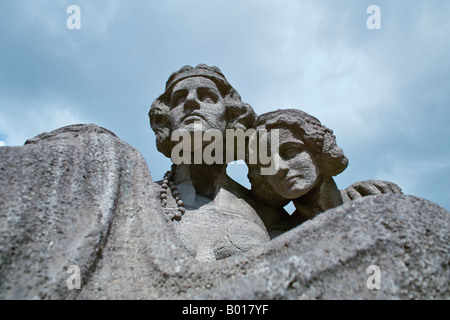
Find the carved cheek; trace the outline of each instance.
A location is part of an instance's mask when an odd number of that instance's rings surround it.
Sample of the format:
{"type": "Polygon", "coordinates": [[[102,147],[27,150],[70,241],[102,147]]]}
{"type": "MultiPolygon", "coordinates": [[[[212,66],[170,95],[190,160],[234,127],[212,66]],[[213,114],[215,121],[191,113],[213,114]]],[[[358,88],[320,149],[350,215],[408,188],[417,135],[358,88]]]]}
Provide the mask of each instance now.
{"type": "Polygon", "coordinates": [[[181,119],[182,119],[184,114],[183,109],[182,107],[178,106],[171,110],[169,114],[169,120],[171,124],[173,129],[176,129],[180,127],[181,123],[181,119]]]}
{"type": "Polygon", "coordinates": [[[282,191],[279,189],[283,189],[283,185],[286,179],[287,174],[288,174],[291,169],[289,163],[281,158],[278,153],[274,153],[272,157],[271,161],[274,162],[277,169],[276,173],[272,175],[268,175],[267,178],[268,181],[275,190],[277,190],[282,191]]]}
{"type": "Polygon", "coordinates": [[[314,157],[312,157],[308,152],[309,157],[309,161],[308,166],[310,169],[311,174],[313,175],[315,180],[317,180],[318,176],[319,176],[321,171],[319,166],[318,166],[316,161],[315,161],[314,157]]]}
{"type": "Polygon", "coordinates": [[[317,168],[317,166],[313,158],[308,151],[304,151],[300,153],[297,156],[291,160],[291,167],[301,172],[307,171],[308,172],[316,172],[317,168]]]}
{"type": "Polygon", "coordinates": [[[175,108],[171,110],[169,114],[169,120],[172,125],[172,126],[177,124],[177,121],[176,120],[180,117],[177,111],[177,108],[175,108]]]}
{"type": "MultiPolygon", "coordinates": [[[[319,169],[313,157],[306,150],[293,159],[297,163],[292,163],[292,170],[296,170],[295,174],[301,174],[302,178],[302,183],[304,188],[308,188],[314,185],[318,181],[319,169]]],[[[290,173],[293,174],[293,172],[290,173]]]]}
{"type": "Polygon", "coordinates": [[[276,151],[272,156],[270,162],[271,160],[270,164],[271,166],[275,166],[276,172],[275,174],[269,176],[269,179],[275,182],[279,183],[285,178],[287,173],[290,169],[289,163],[282,159],[276,151]]]}
{"type": "Polygon", "coordinates": [[[205,115],[206,120],[211,127],[211,128],[215,129],[224,130],[226,125],[225,120],[225,109],[223,103],[219,102],[215,104],[209,104],[201,103],[201,109],[200,107],[201,113],[205,115]]]}

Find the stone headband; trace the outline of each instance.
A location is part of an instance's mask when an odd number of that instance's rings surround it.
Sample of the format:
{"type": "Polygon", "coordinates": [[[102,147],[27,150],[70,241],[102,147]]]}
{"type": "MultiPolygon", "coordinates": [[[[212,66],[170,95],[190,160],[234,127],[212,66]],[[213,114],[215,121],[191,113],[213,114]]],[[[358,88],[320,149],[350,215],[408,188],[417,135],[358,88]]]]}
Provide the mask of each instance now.
{"type": "Polygon", "coordinates": [[[228,90],[232,88],[225,77],[222,73],[218,67],[212,66],[208,66],[204,64],[199,64],[194,68],[191,66],[186,66],[182,67],[179,71],[173,73],[166,82],[165,93],[170,92],[174,85],[178,82],[187,78],[196,77],[204,77],[209,78],[220,85],[224,89],[228,90]]]}

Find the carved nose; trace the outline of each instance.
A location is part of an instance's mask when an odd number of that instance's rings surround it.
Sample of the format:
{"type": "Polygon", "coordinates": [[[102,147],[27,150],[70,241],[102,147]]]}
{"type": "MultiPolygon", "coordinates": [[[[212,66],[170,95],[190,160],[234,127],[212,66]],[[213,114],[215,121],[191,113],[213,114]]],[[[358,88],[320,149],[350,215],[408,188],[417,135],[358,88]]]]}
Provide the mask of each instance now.
{"type": "Polygon", "coordinates": [[[277,174],[281,176],[285,176],[289,170],[289,167],[287,163],[281,159],[279,159],[278,165],[279,165],[278,169],[277,174]]]}
{"type": "Polygon", "coordinates": [[[189,110],[193,111],[191,110],[199,109],[200,106],[195,96],[191,94],[186,98],[186,100],[184,106],[184,108],[186,111],[189,110]]]}

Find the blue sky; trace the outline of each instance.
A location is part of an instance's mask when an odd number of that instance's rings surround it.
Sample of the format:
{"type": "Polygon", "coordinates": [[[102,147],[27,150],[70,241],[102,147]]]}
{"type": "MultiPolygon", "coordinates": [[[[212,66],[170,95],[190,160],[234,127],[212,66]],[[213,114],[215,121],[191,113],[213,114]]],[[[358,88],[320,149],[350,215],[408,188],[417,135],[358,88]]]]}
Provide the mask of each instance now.
{"type": "MultiPolygon", "coordinates": [[[[165,82],[170,74],[184,65],[210,64],[218,66],[246,102],[250,103],[258,114],[280,108],[299,108],[319,118],[323,124],[334,130],[338,143],[349,159],[349,167],[335,179],[339,187],[344,188],[354,182],[371,178],[394,181],[402,187],[405,193],[429,199],[450,210],[450,149],[450,71],[450,1],[364,1],[358,0],[336,1],[279,1],[188,1],[109,0],[97,1],[6,0],[0,2],[0,145],[15,146],[42,132],[77,123],[94,123],[113,131],[122,139],[139,150],[147,161],[154,180],[160,180],[171,162],[156,150],[154,134],[150,128],[147,113],[152,101],[163,91],[165,82]],[[67,7],[74,4],[81,8],[81,30],[70,30],[66,28],[67,7]],[[369,30],[366,25],[368,5],[377,4],[381,10],[381,30],[369,30]]],[[[232,164],[228,171],[237,180],[246,186],[246,166],[232,164]]]]}

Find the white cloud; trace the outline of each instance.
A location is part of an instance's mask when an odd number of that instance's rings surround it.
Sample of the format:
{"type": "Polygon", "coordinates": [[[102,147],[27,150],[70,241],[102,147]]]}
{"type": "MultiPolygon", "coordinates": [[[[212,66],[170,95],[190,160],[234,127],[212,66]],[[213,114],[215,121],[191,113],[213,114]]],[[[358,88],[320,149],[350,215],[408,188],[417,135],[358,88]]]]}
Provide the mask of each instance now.
{"type": "Polygon", "coordinates": [[[2,133],[6,136],[5,143],[10,146],[16,146],[23,145],[25,141],[43,132],[48,132],[64,126],[81,123],[87,123],[86,119],[72,108],[66,107],[59,107],[55,105],[46,105],[46,106],[31,108],[26,108],[24,112],[17,112],[9,114],[0,111],[0,126],[2,133]]]}
{"type": "Polygon", "coordinates": [[[0,141],[0,147],[5,146],[6,146],[6,142],[1,140],[0,141]]]}

